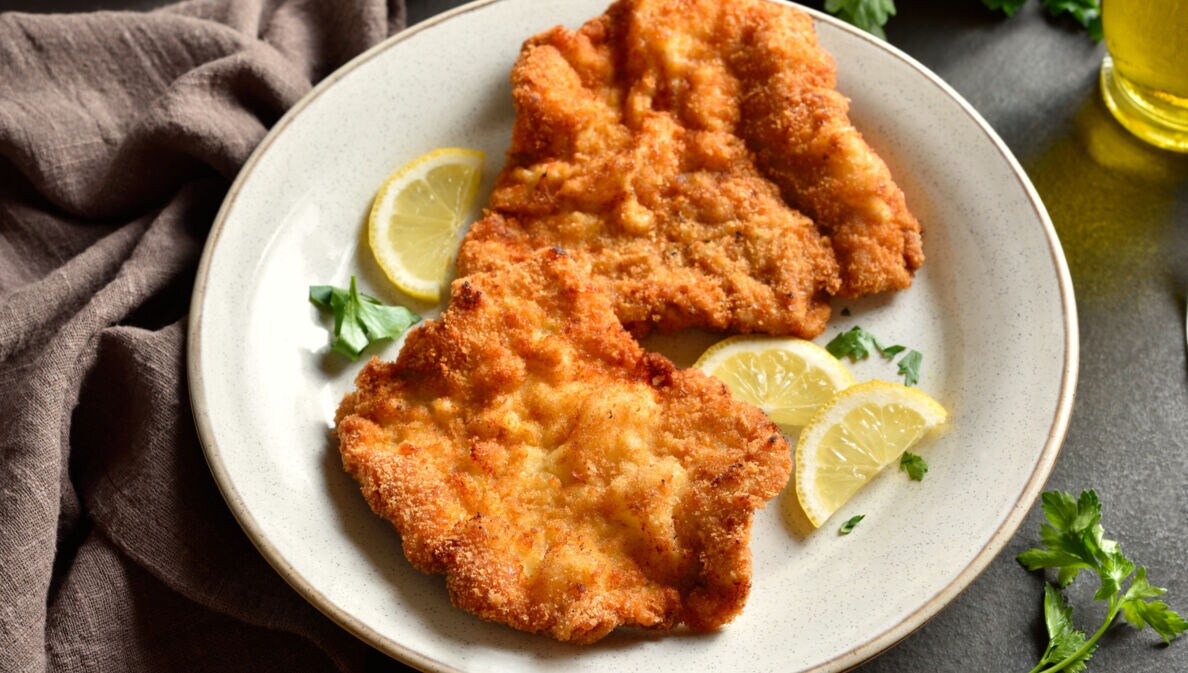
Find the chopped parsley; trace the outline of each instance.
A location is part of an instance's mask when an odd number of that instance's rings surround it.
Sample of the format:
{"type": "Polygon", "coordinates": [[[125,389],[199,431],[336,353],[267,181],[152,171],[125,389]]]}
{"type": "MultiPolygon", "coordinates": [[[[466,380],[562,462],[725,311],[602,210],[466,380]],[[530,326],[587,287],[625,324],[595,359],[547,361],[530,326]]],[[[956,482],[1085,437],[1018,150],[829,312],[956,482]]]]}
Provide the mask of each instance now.
{"type": "Polygon", "coordinates": [[[927,463],[922,456],[906,451],[901,455],[900,462],[900,469],[907,472],[910,479],[916,481],[922,481],[929,468],[927,463]]]}
{"type": "Polygon", "coordinates": [[[839,529],[838,534],[841,535],[848,535],[853,531],[860,521],[864,519],[866,515],[856,515],[847,520],[839,529]]]}
{"type": "Polygon", "coordinates": [[[907,386],[913,386],[918,383],[920,374],[919,370],[922,360],[922,354],[918,351],[914,350],[910,350],[897,362],[898,373],[904,377],[904,384],[907,386]]]}
{"type": "Polygon", "coordinates": [[[865,359],[874,351],[888,360],[894,360],[895,356],[908,351],[898,362],[898,373],[903,376],[905,385],[914,387],[919,381],[922,355],[919,351],[911,350],[902,345],[885,346],[871,333],[859,326],[855,326],[849,330],[839,334],[826,345],[826,349],[839,360],[848,357],[853,362],[865,359]]]}

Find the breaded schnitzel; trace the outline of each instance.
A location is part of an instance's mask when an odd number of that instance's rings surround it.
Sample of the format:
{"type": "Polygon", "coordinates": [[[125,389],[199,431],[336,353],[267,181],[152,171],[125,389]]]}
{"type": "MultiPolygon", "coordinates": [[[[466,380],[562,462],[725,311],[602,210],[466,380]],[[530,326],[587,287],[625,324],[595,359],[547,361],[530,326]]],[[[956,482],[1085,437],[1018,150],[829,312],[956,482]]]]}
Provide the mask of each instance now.
{"type": "Polygon", "coordinates": [[[592,643],[620,625],[708,630],[728,622],[741,609],[751,583],[749,539],[753,512],[782,489],[790,474],[790,450],[778,430],[759,409],[733,400],[723,384],[695,370],[678,370],[663,356],[643,352],[615,318],[608,298],[596,289],[575,261],[559,250],[543,250],[524,261],[455,281],[449,310],[410,333],[396,363],[368,362],[338,411],[337,424],[344,466],[358,480],[371,507],[396,525],[409,561],[424,572],[443,573],[453,603],[484,618],[566,641],[592,643]]]}
{"type": "Polygon", "coordinates": [[[834,61],[817,43],[810,16],[792,7],[763,0],[621,0],[574,32],[558,26],[526,41],[511,74],[516,115],[511,147],[485,214],[464,239],[458,260],[459,275],[494,269],[525,258],[540,247],[561,246],[578,259],[612,298],[619,319],[638,335],[655,326],[667,332],[694,326],[723,331],[817,336],[826,325],[831,295],[853,296],[907,287],[923,259],[919,227],[887,169],[847,120],[848,101],[836,91],[834,61]]]}

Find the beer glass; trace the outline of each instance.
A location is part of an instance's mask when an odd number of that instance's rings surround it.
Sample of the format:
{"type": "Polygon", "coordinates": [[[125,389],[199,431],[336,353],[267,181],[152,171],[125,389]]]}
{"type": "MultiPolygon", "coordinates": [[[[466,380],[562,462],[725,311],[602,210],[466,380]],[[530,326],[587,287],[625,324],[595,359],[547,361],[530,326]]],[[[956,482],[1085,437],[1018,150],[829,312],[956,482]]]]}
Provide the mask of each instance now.
{"type": "Polygon", "coordinates": [[[1136,136],[1159,147],[1180,152],[1188,152],[1188,0],[1102,0],[1102,13],[1104,36],[1108,53],[1101,66],[1101,84],[1105,102],[1115,117],[1136,136]]]}

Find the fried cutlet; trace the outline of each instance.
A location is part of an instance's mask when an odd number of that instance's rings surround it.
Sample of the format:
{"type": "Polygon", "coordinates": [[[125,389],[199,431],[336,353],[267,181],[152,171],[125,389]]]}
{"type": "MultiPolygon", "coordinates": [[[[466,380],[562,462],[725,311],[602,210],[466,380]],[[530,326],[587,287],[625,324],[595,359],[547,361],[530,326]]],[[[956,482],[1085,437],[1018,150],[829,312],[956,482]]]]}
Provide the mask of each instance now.
{"type": "Polygon", "coordinates": [[[409,561],[423,572],[443,573],[453,603],[483,618],[571,642],[597,641],[619,625],[667,629],[683,624],[694,630],[713,630],[733,618],[745,602],[751,579],[750,531],[753,512],[781,490],[789,477],[791,451],[778,430],[759,409],[733,400],[723,384],[695,370],[679,370],[661,355],[644,352],[615,318],[609,298],[594,285],[575,260],[558,250],[543,250],[521,262],[455,281],[449,310],[410,333],[396,362],[369,361],[338,410],[337,427],[345,469],[357,479],[371,508],[394,523],[409,561]]]}
{"type": "Polygon", "coordinates": [[[507,161],[482,219],[475,223],[461,245],[457,269],[464,275],[512,264],[542,247],[561,246],[573,255],[612,298],[618,318],[637,335],[656,327],[669,332],[691,327],[812,337],[822,332],[830,313],[829,298],[906,288],[923,260],[919,227],[884,164],[847,120],[848,101],[837,91],[833,60],[818,44],[810,16],[793,7],[764,0],[621,0],[574,32],[558,26],[526,41],[511,73],[516,116],[507,161]]]}

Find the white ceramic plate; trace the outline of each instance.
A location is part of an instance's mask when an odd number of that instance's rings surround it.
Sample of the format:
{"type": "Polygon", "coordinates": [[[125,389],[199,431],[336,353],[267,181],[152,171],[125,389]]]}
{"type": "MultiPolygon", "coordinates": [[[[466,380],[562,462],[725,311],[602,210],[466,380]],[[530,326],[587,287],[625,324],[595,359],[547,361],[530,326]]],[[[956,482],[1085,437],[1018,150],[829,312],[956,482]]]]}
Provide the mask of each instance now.
{"type": "MultiPolygon", "coordinates": [[[[715,635],[663,635],[618,632],[593,647],[569,646],[476,619],[451,607],[441,577],[423,575],[407,565],[392,527],[369,512],[353,481],[342,472],[332,431],[333,410],[361,366],[327,353],[327,320],[305,299],[309,284],[344,284],[357,273],[366,292],[398,301],[357,245],[373,192],[392,169],[435,147],[468,146],[487,151],[491,176],[500,168],[513,117],[507,76],[523,38],[559,23],[574,27],[603,11],[607,0],[502,0],[471,4],[399,34],[332,75],[279,123],[241,172],[219,215],[200,268],[190,317],[189,370],[194,414],[211,469],[229,505],[261,552],[300,593],[346,628],[398,659],[430,671],[652,671],[726,670],[837,671],[856,665],[906,636],[965,588],[1003,547],[1040,491],[1065,433],[1076,378],[1077,338],[1072,288],[1059,245],[1038,196],[1007,149],[975,112],[938,78],[887,44],[818,14],[819,38],[837,59],[841,90],[852,99],[852,120],[888,162],[924,227],[927,261],[910,292],[851,304],[851,317],[837,317],[820,342],[855,324],[925,353],[921,388],[945,403],[954,420],[947,432],[922,446],[932,471],[918,484],[891,470],[858,495],[825,528],[808,536],[791,526],[785,510],[795,496],[787,492],[757,516],[753,533],[754,586],[742,615],[715,635]],[[868,516],[854,534],[839,538],[835,525],[858,512],[868,516]]],[[[871,363],[857,375],[894,377],[893,367],[871,363]]],[[[394,358],[396,343],[376,352],[394,358]]]]}

